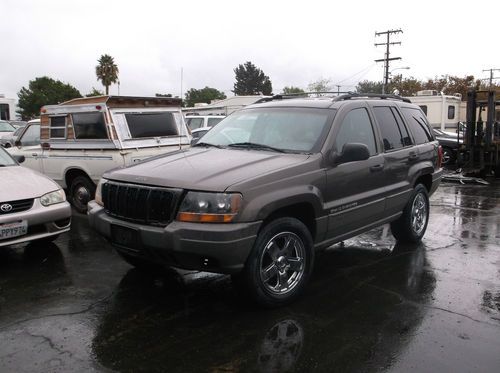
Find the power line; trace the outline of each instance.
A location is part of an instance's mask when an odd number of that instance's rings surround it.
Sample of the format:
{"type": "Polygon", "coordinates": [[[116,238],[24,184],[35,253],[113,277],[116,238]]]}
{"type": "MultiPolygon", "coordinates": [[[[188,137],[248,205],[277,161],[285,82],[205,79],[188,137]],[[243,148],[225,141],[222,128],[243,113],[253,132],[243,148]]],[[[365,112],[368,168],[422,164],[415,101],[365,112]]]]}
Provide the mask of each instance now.
{"type": "Polygon", "coordinates": [[[489,80],[489,86],[491,87],[494,79],[500,79],[500,77],[494,77],[493,74],[494,71],[500,71],[500,69],[497,69],[492,68],[488,69],[482,70],[484,72],[489,71],[490,73],[490,77],[486,79],[481,79],[484,80],[489,80]]]}
{"type": "Polygon", "coordinates": [[[396,57],[390,58],[390,45],[401,45],[401,42],[391,42],[389,37],[393,34],[404,33],[400,28],[396,30],[389,30],[382,32],[375,32],[375,36],[386,35],[386,42],[382,43],[376,43],[373,45],[377,46],[384,45],[386,48],[385,57],[382,59],[375,60],[375,62],[384,62],[384,82],[382,88],[382,92],[384,95],[387,84],[389,80],[389,67],[390,61],[397,60],[401,60],[401,57],[396,57]]]}

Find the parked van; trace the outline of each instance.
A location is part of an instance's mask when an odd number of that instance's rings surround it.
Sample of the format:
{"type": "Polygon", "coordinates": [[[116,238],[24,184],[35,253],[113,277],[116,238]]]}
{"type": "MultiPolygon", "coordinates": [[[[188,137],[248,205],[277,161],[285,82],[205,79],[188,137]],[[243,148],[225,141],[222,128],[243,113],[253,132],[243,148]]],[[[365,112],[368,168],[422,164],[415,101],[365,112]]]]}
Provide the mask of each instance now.
{"type": "Polygon", "coordinates": [[[151,97],[99,96],[71,100],[58,105],[47,105],[42,108],[38,136],[41,140],[33,142],[29,136],[36,128],[31,129],[31,125],[27,128],[9,151],[12,155],[24,155],[26,160],[23,165],[41,172],[48,176],[67,189],[70,200],[76,209],[81,212],[86,212],[87,202],[94,198],[95,187],[102,174],[109,169],[131,165],[149,157],[177,150],[189,146],[191,137],[183,119],[181,111],[181,99],[175,98],[151,97]]]}

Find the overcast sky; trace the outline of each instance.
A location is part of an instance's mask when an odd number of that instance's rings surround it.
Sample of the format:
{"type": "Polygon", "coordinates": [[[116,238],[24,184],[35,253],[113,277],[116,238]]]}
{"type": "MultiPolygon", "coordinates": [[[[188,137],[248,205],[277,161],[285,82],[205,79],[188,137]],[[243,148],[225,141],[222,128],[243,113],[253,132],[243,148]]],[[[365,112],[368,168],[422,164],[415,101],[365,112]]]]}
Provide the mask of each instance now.
{"type": "MultiPolygon", "coordinates": [[[[393,36],[393,41],[401,41],[401,46],[396,45],[391,48],[391,57],[402,57],[402,61],[393,61],[391,70],[409,65],[410,70],[398,70],[393,72],[422,79],[448,74],[462,76],[473,74],[477,79],[490,77],[483,69],[500,68],[500,54],[497,41],[500,1],[461,2],[457,1],[332,1],[271,1],[219,1],[87,0],[83,1],[59,0],[1,0],[0,29],[2,37],[0,60],[0,92],[11,98],[17,98],[17,92],[36,77],[47,76],[69,83],[86,95],[93,87],[103,90],[95,75],[95,67],[100,56],[106,53],[113,56],[120,71],[120,95],[153,95],[157,93],[181,94],[181,80],[183,93],[192,88],[213,87],[231,96],[234,82],[234,67],[250,60],[271,78],[274,93],[279,93],[284,86],[297,86],[305,89],[309,83],[323,78],[331,80],[332,85],[342,85],[341,90],[353,89],[359,80],[382,80],[383,66],[373,61],[384,57],[384,47],[374,47],[375,42],[386,42],[383,37],[376,38],[374,33],[391,29],[402,29],[404,33],[393,36]],[[474,29],[467,32],[467,24],[474,29]]],[[[110,90],[113,95],[119,92],[115,84],[110,90]]]]}

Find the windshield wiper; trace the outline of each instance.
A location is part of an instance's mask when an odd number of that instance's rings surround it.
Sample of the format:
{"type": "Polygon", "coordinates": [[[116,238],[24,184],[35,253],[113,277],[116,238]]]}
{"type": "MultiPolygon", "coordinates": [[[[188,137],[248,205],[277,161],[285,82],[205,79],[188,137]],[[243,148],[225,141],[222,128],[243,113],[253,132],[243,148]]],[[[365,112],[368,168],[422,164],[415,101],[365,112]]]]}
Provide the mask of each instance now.
{"type": "Polygon", "coordinates": [[[198,146],[211,147],[220,148],[218,149],[224,148],[220,145],[219,145],[203,142],[199,142],[191,146],[195,147],[198,146]]]}
{"type": "Polygon", "coordinates": [[[285,151],[281,149],[270,146],[263,144],[254,143],[250,142],[240,142],[242,143],[237,143],[229,144],[228,147],[238,147],[250,149],[256,149],[269,150],[282,153],[285,153],[285,151]]]}

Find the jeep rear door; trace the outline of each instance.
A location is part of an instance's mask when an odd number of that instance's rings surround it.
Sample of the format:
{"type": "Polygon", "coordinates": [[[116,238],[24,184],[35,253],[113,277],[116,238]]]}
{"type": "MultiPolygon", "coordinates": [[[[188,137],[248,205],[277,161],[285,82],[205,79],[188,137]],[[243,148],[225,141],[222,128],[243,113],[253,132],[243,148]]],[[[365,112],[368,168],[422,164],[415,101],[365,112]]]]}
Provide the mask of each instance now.
{"type": "Polygon", "coordinates": [[[366,160],[337,164],[332,164],[326,169],[327,179],[327,185],[325,193],[326,210],[329,216],[328,221],[328,227],[327,240],[336,237],[358,230],[377,221],[383,217],[384,207],[384,197],[385,183],[383,170],[384,166],[384,159],[379,150],[380,146],[377,142],[371,117],[365,105],[361,102],[354,102],[343,107],[336,116],[333,131],[333,137],[330,150],[341,155],[343,146],[347,143],[362,143],[368,146],[370,157],[366,160]]]}
{"type": "Polygon", "coordinates": [[[406,203],[412,190],[411,180],[409,175],[412,165],[418,161],[419,156],[417,148],[413,145],[413,141],[404,123],[401,115],[396,106],[385,104],[374,104],[372,108],[379,128],[382,141],[383,153],[385,166],[383,174],[387,185],[386,193],[385,216],[391,216],[401,211],[406,203]]]}

